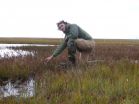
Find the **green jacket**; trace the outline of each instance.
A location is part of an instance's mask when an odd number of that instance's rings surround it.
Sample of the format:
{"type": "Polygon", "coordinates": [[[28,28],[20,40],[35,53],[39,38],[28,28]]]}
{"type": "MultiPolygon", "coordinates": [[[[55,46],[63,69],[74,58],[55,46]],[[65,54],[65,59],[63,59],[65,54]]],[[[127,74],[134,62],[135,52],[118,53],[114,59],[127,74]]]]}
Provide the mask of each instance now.
{"type": "Polygon", "coordinates": [[[64,31],[65,36],[64,41],[60,44],[62,45],[59,45],[53,53],[54,58],[55,57],[59,55],[67,46],[67,40],[70,39],[74,39],[74,40],[78,38],[88,40],[92,40],[92,37],[86,32],[77,25],[75,24],[67,24],[66,29],[65,33],[64,31]]]}

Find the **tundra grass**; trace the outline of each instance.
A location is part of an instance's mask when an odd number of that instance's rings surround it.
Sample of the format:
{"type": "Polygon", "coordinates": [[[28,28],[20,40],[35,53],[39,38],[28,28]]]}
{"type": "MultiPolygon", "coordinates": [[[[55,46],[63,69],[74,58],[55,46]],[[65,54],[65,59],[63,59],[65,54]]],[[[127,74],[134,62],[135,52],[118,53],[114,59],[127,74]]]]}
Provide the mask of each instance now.
{"type": "Polygon", "coordinates": [[[27,78],[30,75],[35,75],[36,83],[36,93],[34,97],[26,99],[24,98],[18,98],[12,97],[1,99],[0,102],[2,104],[139,104],[139,82],[138,84],[139,77],[139,53],[138,55],[139,50],[138,41],[134,41],[126,40],[126,42],[120,39],[120,45],[117,39],[116,43],[112,43],[113,40],[105,41],[104,45],[102,39],[100,42],[96,41],[96,48],[95,59],[103,59],[105,62],[99,62],[91,65],[89,64],[81,64],[75,68],[67,68],[65,69],[57,67],[60,62],[67,60],[67,55],[65,51],[58,57],[53,60],[48,64],[44,64],[42,60],[51,54],[56,47],[21,47],[21,49],[28,50],[32,50],[36,51],[35,55],[34,57],[30,56],[13,58],[5,59],[0,59],[0,78],[7,79],[5,78],[15,79],[19,77],[27,78]]]}
{"type": "MultiPolygon", "coordinates": [[[[61,38],[17,38],[19,37],[11,38],[7,38],[1,37],[0,39],[0,43],[11,44],[58,44],[62,41],[64,40],[61,38]]],[[[96,44],[100,44],[101,46],[101,44],[106,45],[116,44],[117,45],[128,45],[126,44],[131,45],[139,45],[139,40],[137,39],[94,39],[96,42],[96,44]]]]}
{"type": "Polygon", "coordinates": [[[57,44],[63,39],[49,38],[0,38],[0,43],[11,44],[57,44]]]}
{"type": "Polygon", "coordinates": [[[0,103],[5,104],[138,104],[139,100],[139,82],[138,84],[139,76],[139,64],[133,63],[132,64],[127,60],[121,60],[116,62],[102,63],[98,63],[92,66],[93,65],[83,65],[76,68],[74,68],[63,70],[55,71],[58,69],[44,69],[45,71],[41,77],[39,76],[36,81],[36,94],[33,98],[27,99],[8,98],[0,101],[0,103]]]}

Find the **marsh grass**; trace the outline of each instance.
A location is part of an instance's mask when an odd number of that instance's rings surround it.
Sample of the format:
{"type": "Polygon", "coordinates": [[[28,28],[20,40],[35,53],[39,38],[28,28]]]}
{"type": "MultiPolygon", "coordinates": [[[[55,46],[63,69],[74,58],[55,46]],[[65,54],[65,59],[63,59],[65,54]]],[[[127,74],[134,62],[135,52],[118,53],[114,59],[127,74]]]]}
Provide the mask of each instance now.
{"type": "Polygon", "coordinates": [[[105,61],[92,64],[81,64],[76,67],[70,68],[65,68],[67,69],[57,67],[59,63],[67,60],[67,55],[65,50],[63,54],[53,60],[48,64],[44,64],[42,60],[51,54],[55,47],[21,47],[21,49],[28,50],[33,50],[36,52],[34,57],[30,56],[14,58],[6,59],[1,59],[0,66],[0,77],[4,79],[5,78],[15,79],[19,77],[23,77],[26,78],[32,74],[35,76],[36,84],[36,93],[34,97],[28,99],[22,98],[17,98],[13,97],[1,99],[0,102],[2,104],[138,104],[139,100],[139,82],[138,84],[139,76],[139,64],[137,60],[139,59],[139,48],[136,40],[135,45],[129,46],[132,42],[127,43],[124,41],[119,43],[115,41],[117,43],[110,44],[113,42],[109,40],[103,45],[104,41],[98,41],[96,48],[96,59],[102,59],[105,61]]]}
{"type": "Polygon", "coordinates": [[[72,104],[123,104],[137,104],[139,100],[139,85],[137,82],[139,79],[139,64],[132,64],[127,60],[122,60],[112,63],[98,63],[94,65],[96,66],[85,66],[85,65],[70,69],[64,70],[59,70],[59,71],[48,69],[43,69],[45,70],[43,74],[42,74],[36,78],[36,96],[30,99],[18,99],[10,98],[5,100],[1,100],[1,102],[5,102],[5,104],[23,104],[72,104]],[[13,101],[13,103],[10,102],[13,101]]]}
{"type": "Polygon", "coordinates": [[[40,99],[46,102],[43,104],[50,104],[79,104],[125,104],[129,103],[130,104],[135,104],[139,102],[138,98],[139,92],[138,94],[139,88],[139,84],[137,83],[138,77],[139,79],[137,72],[138,74],[139,65],[133,64],[129,64],[128,60],[121,60],[119,64],[119,62],[113,63],[113,68],[109,67],[108,63],[99,64],[101,63],[96,64],[95,67],[89,66],[85,66],[81,67],[81,66],[77,68],[69,70],[56,72],[50,71],[46,71],[46,73],[42,76],[41,81],[37,84],[42,86],[38,86],[37,91],[39,91],[37,97],[36,95],[36,100],[39,104],[40,99]]]}
{"type": "Polygon", "coordinates": [[[51,39],[45,38],[0,38],[0,43],[13,44],[59,44],[57,43],[61,42],[62,39],[50,38],[51,39]]]}

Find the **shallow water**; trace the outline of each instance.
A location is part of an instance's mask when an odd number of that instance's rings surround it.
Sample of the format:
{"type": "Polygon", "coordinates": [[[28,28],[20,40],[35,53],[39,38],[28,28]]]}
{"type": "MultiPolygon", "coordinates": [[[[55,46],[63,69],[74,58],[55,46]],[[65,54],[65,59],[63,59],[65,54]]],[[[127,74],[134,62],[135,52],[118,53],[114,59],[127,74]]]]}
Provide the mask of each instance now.
{"type": "Polygon", "coordinates": [[[6,58],[16,56],[21,56],[32,55],[33,57],[34,53],[33,52],[21,50],[16,50],[7,48],[4,48],[0,49],[0,57],[2,58],[6,58]]]}
{"type": "MultiPolygon", "coordinates": [[[[26,80],[28,81],[22,82],[18,80],[13,83],[11,82],[13,81],[8,81],[3,85],[0,86],[0,99],[11,96],[18,97],[25,97],[23,98],[33,97],[35,94],[35,79],[34,81],[31,77],[30,79],[26,80]]],[[[0,44],[0,58],[5,58],[14,57],[23,56],[32,55],[33,57],[34,53],[35,52],[31,51],[22,50],[20,49],[21,50],[13,49],[12,48],[12,47],[16,47],[29,46],[35,46],[39,47],[44,46],[54,46],[56,45],[40,44],[0,44]]]]}
{"type": "Polygon", "coordinates": [[[55,45],[41,44],[0,44],[0,58],[5,58],[12,57],[23,56],[32,55],[33,57],[34,53],[35,52],[22,50],[21,49],[19,50],[15,50],[10,48],[12,47],[16,47],[29,46],[35,46],[39,47],[44,46],[55,46],[55,45]]]}
{"type": "Polygon", "coordinates": [[[56,46],[54,45],[42,44],[0,44],[0,48],[15,47],[19,47],[26,46],[56,46]]]}
{"type": "Polygon", "coordinates": [[[12,84],[11,81],[7,81],[9,82],[5,85],[3,86],[0,86],[0,99],[11,96],[18,97],[23,97],[25,98],[29,97],[33,97],[35,94],[35,81],[32,79],[30,79],[24,82],[25,83],[18,84],[18,81],[12,84]]]}

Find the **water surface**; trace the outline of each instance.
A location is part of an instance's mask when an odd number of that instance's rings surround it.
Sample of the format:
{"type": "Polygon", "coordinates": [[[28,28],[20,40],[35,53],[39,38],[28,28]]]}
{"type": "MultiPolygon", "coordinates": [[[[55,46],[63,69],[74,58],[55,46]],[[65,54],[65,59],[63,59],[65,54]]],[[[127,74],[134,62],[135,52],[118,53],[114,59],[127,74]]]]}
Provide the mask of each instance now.
{"type": "Polygon", "coordinates": [[[22,97],[26,98],[29,97],[33,97],[35,94],[35,82],[32,78],[24,82],[19,84],[19,81],[14,82],[16,83],[11,83],[11,81],[8,81],[8,83],[6,85],[0,86],[0,99],[11,96],[18,97],[22,97]]]}
{"type": "MultiPolygon", "coordinates": [[[[32,79],[34,78],[31,78],[27,80],[27,81],[19,83],[20,81],[18,80],[14,82],[16,83],[12,83],[12,81],[7,81],[5,85],[0,86],[0,99],[11,96],[18,97],[31,97],[35,95],[35,80],[32,79]]],[[[15,49],[11,47],[16,47],[31,46],[41,47],[44,46],[54,46],[56,45],[40,44],[0,44],[0,58],[5,58],[14,57],[23,56],[32,55],[33,57],[34,53],[33,51],[29,51],[21,49],[15,49]]]]}
{"type": "Polygon", "coordinates": [[[13,49],[12,48],[12,47],[16,47],[29,46],[35,46],[39,47],[46,46],[55,46],[55,45],[41,44],[0,44],[0,58],[5,58],[12,57],[23,56],[32,55],[33,57],[34,53],[33,51],[29,51],[18,49],[19,50],[15,49],[17,50],[13,49]]]}

